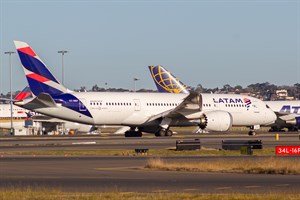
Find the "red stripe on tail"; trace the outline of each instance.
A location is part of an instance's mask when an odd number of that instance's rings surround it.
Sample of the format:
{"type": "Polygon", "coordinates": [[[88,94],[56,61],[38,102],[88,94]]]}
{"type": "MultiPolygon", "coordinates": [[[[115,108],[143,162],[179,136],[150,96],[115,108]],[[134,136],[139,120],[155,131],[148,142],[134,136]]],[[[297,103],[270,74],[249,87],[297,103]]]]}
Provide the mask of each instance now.
{"type": "Polygon", "coordinates": [[[28,46],[28,47],[21,48],[17,49],[17,50],[22,52],[31,56],[36,56],[35,52],[28,46]]]}
{"type": "Polygon", "coordinates": [[[40,75],[33,73],[30,74],[27,74],[26,76],[31,78],[40,82],[45,82],[50,80],[40,75]]]}
{"type": "Polygon", "coordinates": [[[31,95],[31,92],[21,92],[13,99],[20,101],[26,98],[31,95]]]}

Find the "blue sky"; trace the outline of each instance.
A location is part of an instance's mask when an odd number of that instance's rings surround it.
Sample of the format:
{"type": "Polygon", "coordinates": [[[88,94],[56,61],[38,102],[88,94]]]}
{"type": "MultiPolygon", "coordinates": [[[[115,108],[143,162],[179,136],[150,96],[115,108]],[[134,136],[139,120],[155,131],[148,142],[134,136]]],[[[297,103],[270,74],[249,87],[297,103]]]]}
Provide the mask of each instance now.
{"type": "MultiPolygon", "coordinates": [[[[107,81],[109,87],[133,89],[133,77],[140,77],[136,88],[147,88],[156,89],[150,75],[147,65],[162,65],[178,77],[183,82],[188,85],[195,86],[200,83],[205,87],[221,87],[226,84],[246,86],[253,83],[266,81],[279,85],[290,85],[300,82],[300,66],[299,61],[300,51],[299,32],[300,14],[300,0],[268,1],[270,0],[256,1],[156,1],[61,1],[28,1],[0,0],[0,31],[1,35],[0,40],[1,61],[0,72],[0,92],[5,93],[9,90],[9,77],[8,56],[3,54],[4,51],[14,50],[13,40],[25,41],[30,45],[48,66],[56,77],[61,81],[61,55],[56,52],[62,49],[71,51],[65,55],[65,84],[70,90],[82,86],[90,88],[96,84],[100,87],[104,87],[107,81]]],[[[13,90],[21,89],[27,84],[17,54],[12,56],[13,68],[13,90]]]]}

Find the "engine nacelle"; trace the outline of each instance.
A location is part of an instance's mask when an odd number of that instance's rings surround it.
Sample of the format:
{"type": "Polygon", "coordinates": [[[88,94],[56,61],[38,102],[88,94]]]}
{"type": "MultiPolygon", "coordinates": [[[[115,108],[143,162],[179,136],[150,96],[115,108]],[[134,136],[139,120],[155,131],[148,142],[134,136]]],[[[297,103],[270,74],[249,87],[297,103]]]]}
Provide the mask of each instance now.
{"type": "Polygon", "coordinates": [[[300,127],[300,117],[296,117],[296,126],[299,127],[300,127]]]}
{"type": "Polygon", "coordinates": [[[300,117],[295,117],[294,119],[286,121],[286,124],[289,124],[294,125],[298,127],[300,127],[300,117]]]}
{"type": "Polygon", "coordinates": [[[205,129],[209,131],[227,131],[232,125],[232,117],[230,113],[223,111],[211,111],[209,112],[203,113],[199,120],[200,120],[199,126],[201,129],[205,129]]]}

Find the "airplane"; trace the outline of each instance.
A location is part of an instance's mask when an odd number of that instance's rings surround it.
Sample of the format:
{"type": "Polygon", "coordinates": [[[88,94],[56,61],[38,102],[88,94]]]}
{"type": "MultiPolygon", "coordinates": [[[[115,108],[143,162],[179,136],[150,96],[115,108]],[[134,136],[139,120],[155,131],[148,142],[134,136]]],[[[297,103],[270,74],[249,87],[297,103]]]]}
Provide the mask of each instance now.
{"type": "MultiPolygon", "coordinates": [[[[31,112],[23,108],[13,105],[12,104],[12,109],[13,119],[12,117],[13,126],[16,128],[21,128],[24,126],[25,122],[26,119],[31,118],[32,114],[31,112]]],[[[11,128],[11,109],[10,104],[0,104],[0,128],[9,129],[11,128]]],[[[28,91],[29,87],[25,87],[13,100],[14,101],[20,101],[30,96],[31,94],[29,93],[28,95],[28,91]]],[[[6,99],[2,98],[2,100],[6,100],[9,101],[9,99],[6,99]]]]}
{"type": "MultiPolygon", "coordinates": [[[[13,114],[13,125],[14,129],[21,129],[26,125],[26,120],[30,120],[33,122],[29,125],[39,126],[35,123],[38,122],[42,123],[44,129],[43,134],[56,130],[56,127],[61,124],[64,124],[64,128],[66,131],[81,132],[90,133],[96,130],[96,127],[89,125],[76,123],[63,120],[34,113],[29,110],[20,107],[15,105],[12,106],[13,114]]],[[[10,104],[0,104],[0,128],[9,129],[11,128],[11,119],[10,104]]],[[[30,89],[27,85],[12,101],[15,102],[21,101],[28,98],[32,97],[30,89]]],[[[11,101],[10,99],[0,98],[3,100],[11,101]]]]}
{"type": "Polygon", "coordinates": [[[277,117],[275,123],[271,125],[271,129],[268,131],[273,132],[280,131],[278,132],[284,131],[283,128],[288,128],[288,131],[298,131],[298,130],[300,126],[300,101],[294,100],[292,101],[265,101],[266,104],[276,113],[277,117]]]}
{"type": "Polygon", "coordinates": [[[201,128],[216,131],[226,131],[233,125],[243,125],[245,126],[269,124],[275,122],[276,116],[272,110],[267,107],[265,103],[258,99],[251,97],[240,95],[206,94],[200,94],[196,92],[190,92],[186,94],[158,93],[112,92],[75,92],[66,88],[55,78],[41,59],[26,42],[14,41],[18,53],[29,85],[33,94],[36,96],[32,101],[24,100],[21,102],[15,102],[14,104],[46,115],[70,121],[98,126],[105,125],[120,125],[129,126],[130,130],[125,132],[125,137],[141,137],[143,132],[153,133],[157,136],[170,136],[174,133],[169,128],[173,126],[193,126],[197,125],[201,128]]]}
{"type": "MultiPolygon", "coordinates": [[[[288,128],[289,131],[298,131],[300,124],[300,101],[295,100],[293,101],[264,101],[275,113],[277,116],[275,123],[269,125],[271,126],[270,132],[280,131],[284,128],[288,128]]],[[[156,85],[159,92],[182,93],[189,93],[188,87],[168,71],[161,66],[149,66],[150,73],[156,85]]]]}
{"type": "MultiPolygon", "coordinates": [[[[191,92],[188,87],[184,84],[178,79],[170,72],[161,66],[148,66],[149,70],[159,92],[168,93],[176,93],[187,94],[191,92]]],[[[232,116],[236,116],[235,112],[241,112],[235,107],[241,105],[234,105],[232,101],[228,97],[226,101],[226,99],[221,99],[215,98],[211,101],[211,104],[218,105],[218,109],[228,111],[232,116]],[[223,108],[222,106],[223,103],[223,108]]],[[[232,125],[243,126],[249,126],[250,128],[249,135],[254,135],[256,134],[254,130],[260,128],[260,125],[271,125],[268,123],[260,123],[256,124],[254,123],[249,125],[246,112],[242,120],[245,120],[244,124],[239,122],[239,124],[235,123],[232,125]]],[[[254,113],[260,112],[260,108],[256,107],[254,103],[257,99],[254,101],[253,99],[247,96],[242,98],[245,104],[249,108],[246,108],[250,110],[252,109],[254,113]]],[[[203,100],[202,107],[204,112],[208,112],[215,109],[207,106],[207,102],[203,100]]],[[[218,94],[201,94],[204,98],[206,95],[211,96],[221,96],[218,94]]],[[[257,117],[263,117],[261,114],[261,116],[257,115],[257,117]]]]}

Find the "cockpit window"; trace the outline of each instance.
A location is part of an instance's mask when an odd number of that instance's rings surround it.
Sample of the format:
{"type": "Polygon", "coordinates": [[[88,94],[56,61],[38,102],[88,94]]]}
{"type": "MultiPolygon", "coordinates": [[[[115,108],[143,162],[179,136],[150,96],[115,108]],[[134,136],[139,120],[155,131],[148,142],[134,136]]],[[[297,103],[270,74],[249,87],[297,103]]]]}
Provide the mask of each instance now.
{"type": "Polygon", "coordinates": [[[267,108],[269,109],[270,108],[267,104],[266,107],[267,108]]]}

